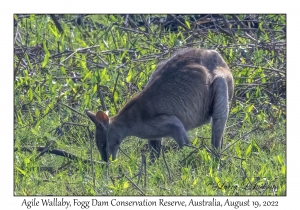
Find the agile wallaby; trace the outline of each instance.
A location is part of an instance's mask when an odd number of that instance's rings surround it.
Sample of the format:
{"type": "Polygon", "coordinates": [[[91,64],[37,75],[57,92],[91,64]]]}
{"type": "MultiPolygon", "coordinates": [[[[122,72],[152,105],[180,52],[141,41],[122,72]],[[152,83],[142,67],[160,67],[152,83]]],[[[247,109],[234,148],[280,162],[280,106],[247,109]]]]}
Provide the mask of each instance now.
{"type": "Polygon", "coordinates": [[[107,162],[111,154],[114,161],[121,142],[126,136],[136,136],[140,138],[148,139],[148,144],[158,152],[155,153],[151,150],[150,156],[151,160],[159,156],[161,144],[161,137],[173,137],[181,149],[186,144],[190,144],[186,131],[210,122],[212,117],[212,134],[211,143],[215,149],[220,148],[222,144],[223,134],[229,111],[229,101],[232,99],[234,87],[232,74],[229,68],[218,52],[211,50],[188,48],[178,52],[169,59],[158,64],[157,68],[151,76],[146,86],[141,92],[137,94],[122,108],[116,116],[109,118],[104,112],[100,111],[95,114],[86,110],[87,115],[96,124],[96,143],[103,160],[107,162]]]}

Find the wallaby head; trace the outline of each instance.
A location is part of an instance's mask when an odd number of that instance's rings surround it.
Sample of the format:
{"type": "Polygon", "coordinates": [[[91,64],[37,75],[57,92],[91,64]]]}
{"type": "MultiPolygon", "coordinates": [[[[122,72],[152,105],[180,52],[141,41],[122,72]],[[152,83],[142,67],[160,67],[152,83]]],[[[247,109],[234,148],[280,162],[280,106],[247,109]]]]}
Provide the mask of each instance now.
{"type": "Polygon", "coordinates": [[[122,132],[118,132],[114,130],[114,126],[109,124],[109,119],[107,115],[103,112],[99,111],[95,114],[89,111],[86,111],[87,116],[93,121],[96,127],[96,143],[97,147],[100,152],[102,159],[107,162],[110,155],[112,155],[112,159],[116,159],[118,149],[122,140],[122,132]]]}
{"type": "Polygon", "coordinates": [[[187,135],[187,131],[200,126],[206,123],[212,122],[212,135],[211,142],[214,149],[219,149],[222,145],[223,134],[228,116],[229,108],[229,102],[233,96],[233,78],[229,68],[217,51],[189,48],[176,53],[168,60],[158,64],[156,69],[152,74],[145,88],[139,93],[134,96],[119,112],[116,116],[109,118],[104,112],[100,111],[95,114],[89,111],[86,112],[88,116],[96,125],[96,143],[99,150],[104,161],[108,161],[110,155],[115,159],[120,145],[123,139],[127,136],[136,136],[141,138],[148,139],[148,145],[157,152],[151,151],[150,156],[151,160],[159,156],[162,137],[172,137],[178,144],[180,148],[185,145],[190,143],[187,135]]]}

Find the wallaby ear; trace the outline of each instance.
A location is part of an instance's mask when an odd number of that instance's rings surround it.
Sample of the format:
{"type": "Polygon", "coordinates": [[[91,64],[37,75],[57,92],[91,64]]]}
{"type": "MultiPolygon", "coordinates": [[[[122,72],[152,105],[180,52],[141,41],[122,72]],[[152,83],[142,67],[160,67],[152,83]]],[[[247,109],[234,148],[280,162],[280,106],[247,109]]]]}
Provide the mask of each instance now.
{"type": "Polygon", "coordinates": [[[86,113],[89,118],[96,124],[97,124],[96,116],[97,115],[92,112],[87,110],[86,109],[86,113]]]}
{"type": "Polygon", "coordinates": [[[87,110],[86,113],[89,118],[97,125],[97,124],[101,124],[103,126],[107,128],[107,127],[109,123],[109,119],[107,115],[103,112],[102,111],[98,111],[95,115],[93,112],[87,110]]]}
{"type": "Polygon", "coordinates": [[[96,114],[96,118],[97,122],[102,124],[103,125],[107,127],[107,126],[109,123],[109,119],[107,115],[103,112],[102,111],[98,111],[96,114]]]}

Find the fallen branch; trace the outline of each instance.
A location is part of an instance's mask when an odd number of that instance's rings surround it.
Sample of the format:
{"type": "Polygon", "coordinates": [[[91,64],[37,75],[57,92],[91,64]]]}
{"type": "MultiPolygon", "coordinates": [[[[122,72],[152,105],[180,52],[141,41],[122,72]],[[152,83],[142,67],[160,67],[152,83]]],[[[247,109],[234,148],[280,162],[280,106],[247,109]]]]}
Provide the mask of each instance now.
{"type": "MultiPolygon", "coordinates": [[[[94,163],[102,164],[106,164],[106,162],[90,160],[88,159],[83,159],[73,154],[63,150],[59,149],[49,149],[48,151],[49,153],[64,157],[68,158],[72,160],[75,160],[80,161],[84,163],[89,163],[89,164],[93,162],[94,163]]],[[[47,148],[43,146],[36,146],[38,147],[31,146],[25,147],[25,146],[20,148],[21,151],[26,151],[33,152],[35,150],[41,152],[46,150],[47,148]]],[[[15,148],[14,151],[15,152],[19,150],[18,148],[15,148]]]]}

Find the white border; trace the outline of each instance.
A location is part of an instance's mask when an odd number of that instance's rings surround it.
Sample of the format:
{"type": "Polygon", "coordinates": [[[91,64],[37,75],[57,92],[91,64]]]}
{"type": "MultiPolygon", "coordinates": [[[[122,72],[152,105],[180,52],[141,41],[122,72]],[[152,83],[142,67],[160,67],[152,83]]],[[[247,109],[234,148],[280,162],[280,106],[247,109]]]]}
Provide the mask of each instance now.
{"type": "MultiPolygon", "coordinates": [[[[288,141],[287,144],[287,174],[288,178],[287,183],[287,196],[283,197],[214,197],[223,202],[228,198],[234,200],[256,200],[261,202],[265,200],[278,200],[280,207],[298,207],[299,183],[298,179],[299,169],[299,140],[297,135],[299,110],[300,105],[298,101],[299,93],[299,58],[299,15],[296,4],[293,4],[294,1],[286,2],[270,0],[232,1],[217,0],[211,1],[160,1],[154,0],[145,2],[140,0],[136,1],[121,0],[109,1],[30,1],[15,0],[7,2],[2,1],[0,4],[1,14],[0,22],[1,62],[0,76],[1,106],[1,157],[0,202],[1,208],[5,209],[26,208],[21,206],[22,202],[25,197],[14,197],[13,194],[13,67],[13,13],[119,13],[157,13],[161,14],[170,13],[235,13],[239,14],[244,13],[287,13],[287,45],[288,49],[287,68],[289,69],[287,75],[287,106],[288,121],[287,134],[288,141]]],[[[187,202],[192,198],[211,200],[213,197],[162,197],[163,199],[174,200],[184,200],[187,202]]],[[[139,200],[144,199],[144,197],[117,197],[118,200],[139,200]]],[[[63,199],[72,201],[75,198],[82,200],[90,200],[94,197],[65,197],[63,199]]],[[[149,200],[158,200],[160,197],[148,197],[149,200]]],[[[104,207],[92,207],[95,209],[108,209],[104,207]]],[[[141,207],[122,207],[124,208],[138,209],[141,207]]],[[[109,201],[115,197],[105,197],[109,201]]],[[[179,207],[164,207],[170,209],[179,207]]],[[[27,200],[35,197],[26,197],[27,200]]],[[[38,197],[39,200],[44,197],[38,197]]],[[[32,209],[41,209],[37,207],[32,209]]],[[[227,207],[233,209],[233,207],[227,207]]]]}

